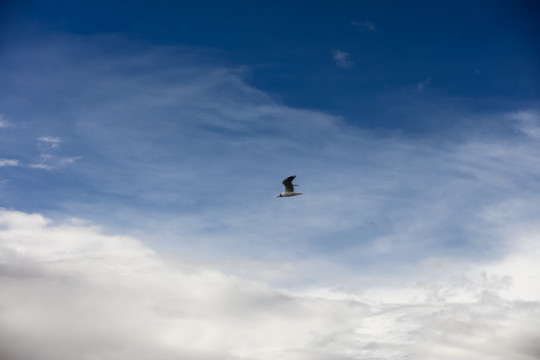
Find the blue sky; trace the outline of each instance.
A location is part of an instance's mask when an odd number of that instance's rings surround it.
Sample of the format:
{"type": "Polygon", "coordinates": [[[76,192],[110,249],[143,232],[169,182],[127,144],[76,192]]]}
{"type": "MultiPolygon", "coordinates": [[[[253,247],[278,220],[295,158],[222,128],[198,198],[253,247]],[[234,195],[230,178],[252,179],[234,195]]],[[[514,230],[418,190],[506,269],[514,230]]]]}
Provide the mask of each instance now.
{"type": "Polygon", "coordinates": [[[181,1],[121,2],[18,1],[2,3],[0,10],[0,284],[2,288],[0,329],[6,336],[1,349],[11,359],[143,359],[150,358],[245,359],[403,359],[532,359],[538,356],[538,282],[540,191],[539,8],[533,1],[427,2],[370,1],[360,2],[185,2],[181,1]],[[294,174],[303,196],[277,200],[283,178],[294,174]],[[74,331],[70,325],[75,317],[80,325],[74,331]]]}

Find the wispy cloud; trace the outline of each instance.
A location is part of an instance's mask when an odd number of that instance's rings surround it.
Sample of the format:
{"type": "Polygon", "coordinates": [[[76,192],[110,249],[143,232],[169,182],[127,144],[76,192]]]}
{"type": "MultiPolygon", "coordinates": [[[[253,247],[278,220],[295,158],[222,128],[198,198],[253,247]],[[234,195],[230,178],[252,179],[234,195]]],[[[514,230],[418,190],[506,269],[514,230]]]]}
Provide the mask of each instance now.
{"type": "Polygon", "coordinates": [[[332,53],[332,57],[337,66],[344,68],[349,68],[353,66],[354,66],[354,62],[351,59],[350,55],[347,53],[340,50],[333,50],[332,53]]]}
{"type": "Polygon", "coordinates": [[[515,113],[509,114],[510,118],[516,121],[516,128],[523,133],[533,138],[540,139],[540,113],[536,111],[520,111],[515,113]]]}
{"type": "MultiPolygon", "coordinates": [[[[69,136],[83,137],[80,150],[85,152],[85,166],[78,168],[79,176],[95,186],[93,201],[103,208],[130,215],[122,218],[136,226],[153,223],[149,233],[163,230],[198,238],[186,245],[235,254],[280,252],[281,247],[272,247],[273,239],[295,237],[295,248],[325,254],[327,242],[313,239],[344,239],[332,242],[332,253],[338,257],[355,255],[367,261],[375,256],[381,261],[393,261],[397,251],[403,261],[451,250],[458,238],[465,247],[478,247],[491,235],[484,233],[492,224],[478,221],[478,214],[485,207],[512,200],[510,196],[518,187],[520,197],[533,198],[537,192],[532,179],[540,172],[536,162],[537,144],[528,140],[518,144],[505,140],[478,141],[475,136],[457,142],[453,139],[433,144],[430,139],[409,140],[405,137],[376,135],[347,124],[337,117],[316,111],[292,108],[276,102],[262,92],[251,87],[235,72],[224,68],[188,64],[176,65],[176,54],[161,50],[144,51],[144,55],[89,56],[96,64],[78,59],[84,51],[69,52],[69,47],[54,46],[54,51],[38,51],[51,57],[49,72],[55,71],[55,78],[78,77],[81,83],[99,84],[99,97],[92,92],[93,86],[83,89],[76,98],[88,101],[81,105],[69,100],[53,115],[61,122],[72,120],[76,133],[65,132],[57,135],[69,145],[69,136]],[[281,177],[297,174],[302,188],[314,195],[289,203],[274,203],[268,192],[281,192],[281,177]],[[326,177],[332,173],[336,191],[328,193],[326,177]],[[152,220],[140,210],[152,206],[152,220]],[[130,206],[117,202],[117,198],[129,199],[130,206]],[[244,175],[246,167],[252,168],[249,175],[244,175]],[[66,52],[52,57],[60,49],[66,52]],[[291,133],[291,127],[303,130],[291,133]]],[[[32,163],[35,168],[52,169],[73,164],[78,158],[46,153],[32,163]]],[[[30,63],[24,71],[35,85],[45,81],[39,68],[30,63]]],[[[89,208],[84,198],[70,197],[69,204],[74,208],[89,208]]],[[[55,83],[55,92],[69,99],[71,87],[55,83]]],[[[54,194],[46,207],[56,206],[58,194],[54,194]]],[[[99,221],[114,221],[112,217],[102,216],[99,221]]],[[[100,209],[94,215],[104,214],[100,209]]]]}
{"type": "Polygon", "coordinates": [[[36,169],[52,170],[61,169],[74,163],[82,157],[76,156],[69,157],[56,155],[62,141],[59,136],[42,136],[38,138],[38,147],[42,152],[39,156],[38,160],[28,165],[28,167],[36,169]]]}
{"type": "Polygon", "coordinates": [[[52,149],[59,147],[61,141],[60,137],[43,136],[38,139],[38,140],[40,144],[45,145],[51,148],[52,149]]]}
{"type": "Polygon", "coordinates": [[[417,83],[417,90],[418,92],[422,92],[426,86],[428,86],[431,82],[431,78],[428,78],[425,80],[417,83]]]}
{"type": "Polygon", "coordinates": [[[368,21],[362,22],[351,21],[351,25],[352,25],[362,30],[373,32],[377,31],[377,29],[372,22],[368,21]]]}
{"type": "Polygon", "coordinates": [[[19,165],[19,161],[15,159],[0,159],[0,167],[14,166],[18,166],[19,165]]]}
{"type": "Polygon", "coordinates": [[[57,156],[49,154],[41,154],[38,162],[30,164],[29,167],[32,168],[49,170],[53,170],[62,168],[72,164],[82,157],[65,157],[57,156]]]}

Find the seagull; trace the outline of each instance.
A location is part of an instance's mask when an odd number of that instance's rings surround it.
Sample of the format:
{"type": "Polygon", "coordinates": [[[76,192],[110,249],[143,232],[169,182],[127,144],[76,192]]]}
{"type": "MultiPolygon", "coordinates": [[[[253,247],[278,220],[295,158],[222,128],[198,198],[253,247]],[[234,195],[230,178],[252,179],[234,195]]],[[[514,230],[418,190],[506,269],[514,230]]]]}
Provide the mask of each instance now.
{"type": "Polygon", "coordinates": [[[289,197],[298,195],[302,195],[302,193],[298,193],[294,191],[294,186],[299,186],[292,183],[293,179],[297,176],[294,175],[290,176],[284,180],[283,181],[282,183],[285,187],[285,191],[278,195],[277,197],[289,197]]]}

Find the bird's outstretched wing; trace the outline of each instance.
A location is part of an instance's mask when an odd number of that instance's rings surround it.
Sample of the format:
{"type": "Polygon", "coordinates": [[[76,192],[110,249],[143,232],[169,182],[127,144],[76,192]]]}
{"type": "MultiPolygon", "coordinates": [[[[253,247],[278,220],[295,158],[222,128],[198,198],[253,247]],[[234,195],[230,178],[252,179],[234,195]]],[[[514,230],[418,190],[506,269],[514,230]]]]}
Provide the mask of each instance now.
{"type": "Polygon", "coordinates": [[[292,182],[296,176],[294,175],[292,176],[290,176],[284,180],[283,180],[282,184],[285,186],[285,191],[288,192],[294,192],[294,186],[292,183],[292,182]]]}

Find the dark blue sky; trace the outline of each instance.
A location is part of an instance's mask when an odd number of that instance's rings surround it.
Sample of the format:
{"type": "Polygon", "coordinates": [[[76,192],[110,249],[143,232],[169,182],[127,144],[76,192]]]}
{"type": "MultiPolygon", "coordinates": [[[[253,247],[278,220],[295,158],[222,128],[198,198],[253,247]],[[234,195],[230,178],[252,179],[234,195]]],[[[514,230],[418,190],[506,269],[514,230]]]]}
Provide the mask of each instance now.
{"type": "Polygon", "coordinates": [[[213,61],[247,69],[245,77],[249,83],[289,105],[316,109],[331,112],[363,127],[419,131],[448,130],[448,124],[410,115],[412,109],[434,103],[442,108],[453,109],[455,101],[476,111],[510,110],[514,107],[528,105],[538,100],[540,71],[540,7],[536,1],[337,1],[233,1],[224,3],[219,1],[159,1],[118,1],[113,4],[90,1],[8,1],[3,8],[3,40],[12,42],[25,36],[33,37],[44,31],[90,35],[115,33],[148,43],[186,46],[213,51],[213,61]],[[333,50],[347,54],[349,65],[344,67],[336,66],[332,58],[333,50]],[[388,102],[409,105],[389,108],[388,102]]]}

